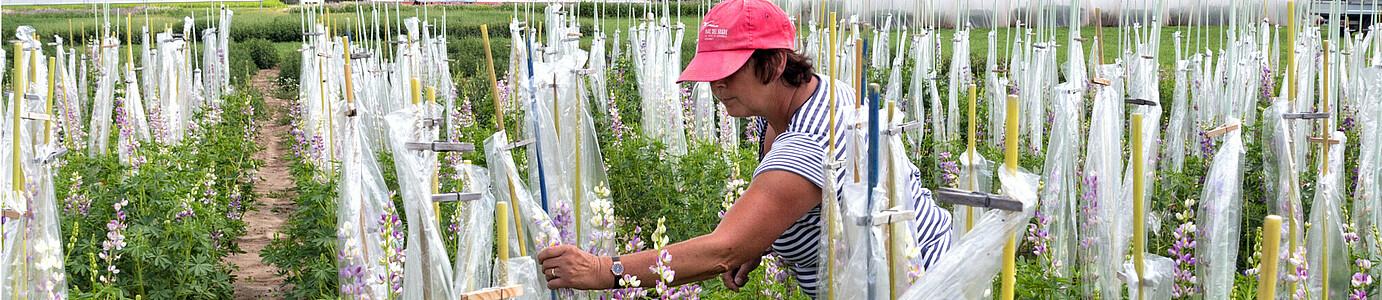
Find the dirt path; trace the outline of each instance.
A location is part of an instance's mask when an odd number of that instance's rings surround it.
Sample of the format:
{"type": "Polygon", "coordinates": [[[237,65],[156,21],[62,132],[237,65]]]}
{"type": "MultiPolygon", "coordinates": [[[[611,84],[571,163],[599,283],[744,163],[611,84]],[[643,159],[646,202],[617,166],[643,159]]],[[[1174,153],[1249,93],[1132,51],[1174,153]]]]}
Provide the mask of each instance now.
{"type": "Polygon", "coordinates": [[[239,246],[247,253],[228,256],[229,263],[240,268],[232,273],[238,278],[233,285],[235,299],[279,299],[282,292],[280,285],[283,281],[275,272],[274,268],[262,262],[259,252],[267,246],[294,208],[295,204],[288,194],[288,189],[294,185],[288,170],[289,163],[284,159],[285,151],[282,145],[282,141],[290,130],[289,125],[280,125],[277,120],[289,110],[288,100],[272,97],[270,92],[275,85],[274,81],[279,73],[277,69],[261,70],[252,79],[252,85],[264,94],[268,118],[260,120],[257,142],[265,149],[255,154],[254,158],[264,161],[265,165],[259,171],[260,181],[254,186],[254,192],[259,195],[259,201],[254,210],[245,213],[242,220],[248,225],[247,234],[240,239],[239,246]]]}

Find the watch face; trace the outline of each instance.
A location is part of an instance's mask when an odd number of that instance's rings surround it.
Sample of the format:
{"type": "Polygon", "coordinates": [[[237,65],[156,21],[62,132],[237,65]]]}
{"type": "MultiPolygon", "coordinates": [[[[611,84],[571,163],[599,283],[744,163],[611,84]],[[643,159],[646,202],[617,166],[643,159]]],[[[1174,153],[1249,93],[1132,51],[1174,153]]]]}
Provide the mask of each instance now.
{"type": "Polygon", "coordinates": [[[620,264],[614,264],[612,267],[612,272],[616,275],[622,275],[624,271],[624,267],[620,264]]]}

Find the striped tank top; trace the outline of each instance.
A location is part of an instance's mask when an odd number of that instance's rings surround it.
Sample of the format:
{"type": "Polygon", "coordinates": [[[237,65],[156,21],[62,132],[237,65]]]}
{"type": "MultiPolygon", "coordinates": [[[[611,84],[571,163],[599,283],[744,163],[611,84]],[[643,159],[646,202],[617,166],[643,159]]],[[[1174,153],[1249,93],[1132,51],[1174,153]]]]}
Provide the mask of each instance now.
{"type": "MultiPolygon", "coordinates": [[[[772,170],[783,170],[803,177],[819,187],[824,187],[824,154],[828,151],[829,87],[826,82],[835,82],[836,110],[835,123],[835,151],[831,154],[833,162],[845,160],[852,144],[847,139],[854,131],[847,127],[848,112],[853,111],[857,92],[842,82],[817,73],[815,78],[821,81],[810,97],[791,117],[787,128],[780,129],[768,152],[760,154],[760,162],[753,175],[772,170]]],[[[773,243],[772,250],[781,257],[792,271],[803,291],[812,298],[816,297],[819,277],[817,264],[822,228],[821,206],[819,204],[798,220],[773,243]]],[[[918,211],[913,234],[920,254],[918,259],[924,269],[938,259],[951,245],[950,213],[934,204],[930,190],[921,187],[921,174],[915,165],[909,163],[900,171],[908,175],[907,187],[913,199],[907,208],[918,211]]],[[[837,197],[844,194],[846,179],[845,167],[831,174],[837,197]]],[[[766,129],[766,121],[761,117],[753,117],[754,126],[766,129]]],[[[865,145],[860,145],[860,151],[867,149],[865,145]]],[[[760,135],[760,150],[764,140],[760,135]]],[[[846,201],[866,201],[861,198],[846,201]]],[[[862,105],[868,106],[867,99],[862,105]]]]}

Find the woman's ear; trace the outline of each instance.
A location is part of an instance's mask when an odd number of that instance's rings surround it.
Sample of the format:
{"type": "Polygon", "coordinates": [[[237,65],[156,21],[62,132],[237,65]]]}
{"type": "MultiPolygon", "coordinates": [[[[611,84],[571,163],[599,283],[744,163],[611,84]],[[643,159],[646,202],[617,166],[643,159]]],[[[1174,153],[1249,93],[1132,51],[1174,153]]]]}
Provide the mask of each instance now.
{"type": "Polygon", "coordinates": [[[785,74],[786,63],[789,59],[788,55],[790,54],[786,51],[779,51],[775,53],[776,58],[775,59],[776,63],[775,70],[776,78],[779,79],[785,74]]]}

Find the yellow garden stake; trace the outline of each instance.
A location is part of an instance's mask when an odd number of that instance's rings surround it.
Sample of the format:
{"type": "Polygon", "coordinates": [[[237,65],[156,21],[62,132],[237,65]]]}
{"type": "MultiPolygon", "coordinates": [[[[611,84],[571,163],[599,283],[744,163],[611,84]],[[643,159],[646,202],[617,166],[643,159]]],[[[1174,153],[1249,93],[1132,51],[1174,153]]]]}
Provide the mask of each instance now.
{"type": "Polygon", "coordinates": [[[1145,217],[1144,188],[1145,160],[1143,152],[1143,143],[1142,132],[1143,114],[1137,113],[1131,115],[1131,135],[1132,143],[1131,157],[1133,188],[1133,225],[1132,256],[1137,279],[1137,291],[1136,299],[1140,300],[1144,298],[1146,284],[1144,283],[1145,275],[1144,249],[1145,243],[1145,217]]]}
{"type": "Polygon", "coordinates": [[[351,43],[349,39],[344,39],[344,73],[345,74],[344,78],[346,99],[348,104],[353,104],[354,102],[352,72],[351,49],[351,43]]]}
{"type": "MultiPolygon", "coordinates": [[[[1010,300],[1014,299],[1015,293],[1015,269],[1016,241],[1017,235],[1015,234],[1009,238],[1003,251],[1003,265],[1001,271],[1002,279],[1001,300],[1010,300]]],[[[1005,164],[1008,169],[1003,171],[1015,173],[1018,172],[1017,164],[1018,160],[1018,134],[1007,134],[1005,137],[1005,164]]],[[[1018,109],[1018,96],[1013,94],[1009,94],[1007,100],[1007,119],[1005,123],[1006,132],[1012,133],[1016,133],[1018,129],[1017,117],[1018,109]]]]}
{"type": "Polygon", "coordinates": [[[553,72],[551,75],[551,127],[553,127],[552,131],[556,131],[557,143],[559,146],[561,143],[561,113],[557,109],[561,107],[557,105],[557,73],[553,72]]]}
{"type": "MultiPolygon", "coordinates": [[[[576,121],[576,132],[574,134],[576,154],[574,157],[575,163],[574,180],[575,186],[574,190],[572,211],[574,216],[576,237],[575,245],[579,248],[582,239],[582,227],[585,221],[582,218],[582,198],[584,191],[584,187],[581,175],[581,171],[583,167],[581,163],[581,158],[583,139],[583,131],[581,127],[582,121],[576,121]]],[[[585,113],[576,113],[577,118],[581,118],[585,113]]]]}
{"type": "Polygon", "coordinates": [[[1262,230],[1262,245],[1260,251],[1262,253],[1259,268],[1259,282],[1257,292],[1257,300],[1274,300],[1275,294],[1279,259],[1278,255],[1280,240],[1282,217],[1275,215],[1269,215],[1265,218],[1262,230]]]}
{"type": "MultiPolygon", "coordinates": [[[[496,232],[495,237],[497,241],[497,252],[498,262],[495,266],[503,269],[509,259],[509,243],[508,224],[509,202],[500,201],[496,203],[496,209],[495,213],[496,223],[495,222],[496,232]]],[[[502,274],[496,274],[500,285],[506,285],[508,276],[503,276],[505,272],[499,272],[502,274]]]]}
{"type": "MultiPolygon", "coordinates": [[[[435,95],[436,93],[436,87],[432,86],[428,86],[426,89],[426,97],[428,105],[436,103],[435,95]]],[[[434,171],[431,178],[432,193],[436,195],[439,191],[439,182],[436,169],[434,171]]],[[[439,202],[433,201],[434,215],[437,219],[438,226],[441,222],[439,202]]],[[[433,124],[437,124],[435,120],[433,124]]]]}
{"type": "Polygon", "coordinates": [[[26,89],[27,80],[25,76],[27,75],[24,46],[22,42],[15,42],[15,52],[14,76],[13,80],[15,87],[10,109],[13,115],[12,124],[12,134],[14,137],[12,143],[12,189],[18,194],[24,190],[25,185],[20,155],[21,151],[21,119],[22,104],[26,89]]]}
{"type": "Polygon", "coordinates": [[[133,14],[127,14],[126,23],[126,32],[127,40],[126,38],[127,60],[129,63],[129,68],[133,68],[134,61],[132,53],[133,53],[132,33],[131,16],[133,14]]]}
{"type": "Polygon", "coordinates": [[[45,127],[44,131],[45,135],[44,143],[51,143],[52,115],[54,91],[56,87],[55,75],[56,71],[56,57],[49,57],[48,64],[48,86],[45,107],[45,113],[49,115],[50,119],[44,123],[45,127]]]}
{"type": "Polygon", "coordinates": [[[1288,68],[1286,75],[1285,73],[1288,93],[1286,98],[1293,103],[1296,97],[1296,66],[1295,51],[1297,28],[1295,13],[1295,5],[1294,1],[1286,1],[1288,35],[1286,36],[1288,68]]]}
{"type": "MultiPolygon", "coordinates": [[[[975,172],[976,164],[975,158],[977,133],[976,135],[976,112],[977,90],[977,85],[971,84],[968,90],[969,95],[967,112],[968,116],[968,130],[967,153],[969,164],[969,173],[968,171],[969,183],[968,189],[974,191],[977,186],[977,180],[975,172]]],[[[965,225],[965,232],[972,230],[974,219],[974,208],[971,206],[966,206],[965,225]]]]}
{"type": "MultiPolygon", "coordinates": [[[[902,254],[904,250],[899,249],[900,233],[897,223],[891,222],[887,224],[888,227],[886,255],[889,268],[889,286],[891,299],[897,299],[902,291],[899,291],[897,282],[899,278],[897,269],[899,265],[897,255],[902,254]]],[[[889,203],[888,207],[898,207],[896,191],[896,171],[897,167],[892,160],[892,155],[899,155],[896,153],[891,153],[891,147],[883,147],[883,151],[889,151],[888,156],[888,177],[887,190],[889,203]]],[[[895,114],[894,113],[895,102],[888,102],[888,110],[887,120],[880,125],[891,126],[895,114]]],[[[897,134],[903,134],[900,130],[897,134]]],[[[879,126],[883,129],[888,127],[879,126]]]]}

